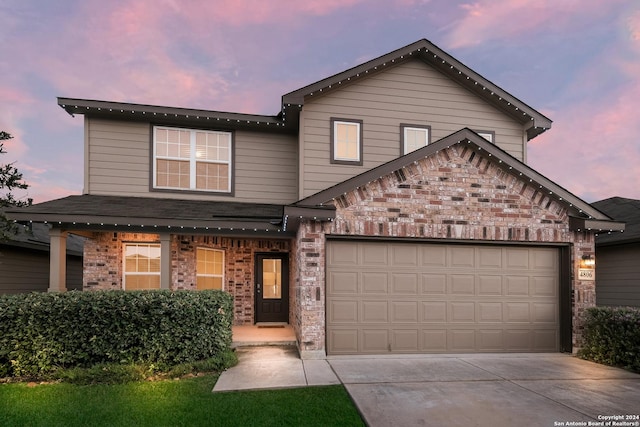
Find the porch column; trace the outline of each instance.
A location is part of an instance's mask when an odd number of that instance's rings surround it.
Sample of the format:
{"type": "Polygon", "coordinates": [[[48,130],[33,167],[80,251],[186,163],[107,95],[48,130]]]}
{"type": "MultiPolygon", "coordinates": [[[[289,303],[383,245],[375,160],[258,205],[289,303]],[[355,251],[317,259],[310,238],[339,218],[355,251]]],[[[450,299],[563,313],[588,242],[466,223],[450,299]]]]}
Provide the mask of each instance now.
{"type": "Polygon", "coordinates": [[[66,242],[68,233],[58,228],[53,228],[49,230],[50,244],[50,275],[48,292],[62,292],[66,291],[66,242]]]}
{"type": "Polygon", "coordinates": [[[160,263],[160,289],[171,289],[171,235],[168,233],[160,233],[161,256],[160,263]]]}

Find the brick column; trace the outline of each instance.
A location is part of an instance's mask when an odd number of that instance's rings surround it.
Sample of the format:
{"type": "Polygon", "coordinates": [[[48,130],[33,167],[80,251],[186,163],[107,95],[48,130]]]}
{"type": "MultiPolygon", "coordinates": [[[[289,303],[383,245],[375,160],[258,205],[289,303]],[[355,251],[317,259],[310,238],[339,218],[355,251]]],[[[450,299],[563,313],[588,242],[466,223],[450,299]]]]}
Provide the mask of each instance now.
{"type": "Polygon", "coordinates": [[[323,228],[323,223],[316,221],[302,221],[298,231],[296,260],[299,276],[299,299],[296,303],[296,321],[299,351],[302,359],[317,359],[326,357],[325,342],[325,291],[326,287],[325,276],[325,234],[323,228]]]}
{"type": "Polygon", "coordinates": [[[168,233],[160,233],[159,235],[161,248],[160,269],[160,289],[171,289],[171,235],[168,233]]]}

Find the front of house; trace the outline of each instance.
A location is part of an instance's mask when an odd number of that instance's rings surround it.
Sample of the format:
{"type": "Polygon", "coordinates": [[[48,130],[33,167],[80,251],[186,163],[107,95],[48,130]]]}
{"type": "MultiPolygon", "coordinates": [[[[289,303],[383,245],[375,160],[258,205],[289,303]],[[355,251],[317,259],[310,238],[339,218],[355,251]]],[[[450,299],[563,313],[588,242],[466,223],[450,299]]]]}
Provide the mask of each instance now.
{"type": "Polygon", "coordinates": [[[284,322],[293,325],[302,358],[344,354],[569,351],[580,344],[581,312],[594,304],[595,284],[583,271],[582,259],[594,256],[594,237],[600,230],[619,231],[624,227],[526,165],[526,143],[551,127],[550,120],[424,39],[283,96],[281,112],[276,117],[64,98],[58,102],[68,113],[85,115],[85,194],[51,201],[8,213],[15,220],[48,223],[51,227],[51,290],[64,290],[65,265],[60,260],[68,233],[86,236],[83,289],[222,289],[234,295],[234,324],[284,322]]]}

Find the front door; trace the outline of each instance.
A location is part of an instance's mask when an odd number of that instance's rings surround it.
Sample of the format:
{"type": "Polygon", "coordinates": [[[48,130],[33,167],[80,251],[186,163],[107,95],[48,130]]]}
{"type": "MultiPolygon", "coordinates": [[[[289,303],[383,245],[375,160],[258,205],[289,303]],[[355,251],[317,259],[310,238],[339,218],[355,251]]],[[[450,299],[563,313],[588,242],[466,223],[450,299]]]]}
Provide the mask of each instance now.
{"type": "Polygon", "coordinates": [[[263,322],[288,322],[289,315],[288,254],[277,253],[275,254],[257,254],[255,260],[256,264],[255,269],[255,299],[256,303],[255,318],[256,323],[263,322]]]}

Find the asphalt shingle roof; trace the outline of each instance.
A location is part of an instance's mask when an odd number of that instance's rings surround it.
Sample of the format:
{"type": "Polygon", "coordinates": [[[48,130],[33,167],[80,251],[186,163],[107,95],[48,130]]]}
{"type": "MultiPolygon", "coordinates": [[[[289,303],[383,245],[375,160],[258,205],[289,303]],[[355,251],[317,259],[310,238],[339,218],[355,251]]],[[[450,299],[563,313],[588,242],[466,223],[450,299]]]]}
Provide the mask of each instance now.
{"type": "Polygon", "coordinates": [[[606,245],[626,243],[630,243],[636,241],[640,241],[640,200],[617,197],[613,197],[592,203],[595,208],[606,214],[615,220],[619,221],[626,222],[625,232],[621,233],[601,234],[596,237],[596,245],[606,245]]]}

